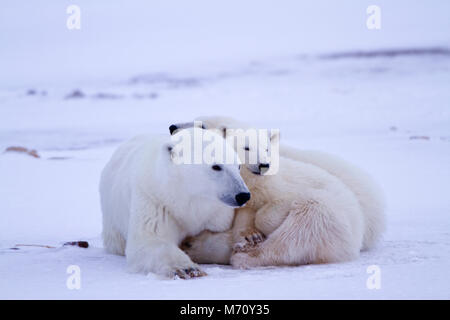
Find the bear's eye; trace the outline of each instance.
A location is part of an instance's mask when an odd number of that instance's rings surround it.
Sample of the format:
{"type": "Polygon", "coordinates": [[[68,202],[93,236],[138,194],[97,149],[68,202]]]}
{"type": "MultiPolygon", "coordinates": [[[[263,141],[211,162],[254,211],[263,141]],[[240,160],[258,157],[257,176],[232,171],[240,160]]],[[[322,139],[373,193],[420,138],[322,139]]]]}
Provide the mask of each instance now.
{"type": "Polygon", "coordinates": [[[212,169],[216,171],[221,171],[222,169],[222,167],[218,165],[214,165],[213,164],[212,169]]]}
{"type": "Polygon", "coordinates": [[[249,147],[245,147],[244,150],[249,151],[250,150],[249,147]]]}

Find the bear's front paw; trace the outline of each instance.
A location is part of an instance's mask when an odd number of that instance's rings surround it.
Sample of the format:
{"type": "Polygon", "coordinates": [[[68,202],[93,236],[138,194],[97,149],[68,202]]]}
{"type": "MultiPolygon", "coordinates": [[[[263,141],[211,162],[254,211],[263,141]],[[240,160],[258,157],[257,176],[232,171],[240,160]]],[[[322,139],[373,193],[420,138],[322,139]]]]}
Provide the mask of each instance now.
{"type": "Polygon", "coordinates": [[[191,267],[187,268],[183,268],[177,269],[174,271],[174,277],[177,277],[183,279],[189,279],[198,277],[202,277],[207,275],[206,272],[203,271],[197,267],[191,267]]]}
{"type": "Polygon", "coordinates": [[[260,232],[256,229],[252,229],[246,231],[241,234],[241,238],[233,245],[233,251],[236,252],[246,252],[248,251],[259,243],[264,242],[265,238],[264,234],[260,232]]]}
{"type": "Polygon", "coordinates": [[[231,257],[230,261],[231,265],[235,268],[244,269],[248,269],[254,267],[256,267],[260,265],[258,257],[258,251],[254,249],[252,249],[247,252],[240,252],[234,253],[231,257]]]}

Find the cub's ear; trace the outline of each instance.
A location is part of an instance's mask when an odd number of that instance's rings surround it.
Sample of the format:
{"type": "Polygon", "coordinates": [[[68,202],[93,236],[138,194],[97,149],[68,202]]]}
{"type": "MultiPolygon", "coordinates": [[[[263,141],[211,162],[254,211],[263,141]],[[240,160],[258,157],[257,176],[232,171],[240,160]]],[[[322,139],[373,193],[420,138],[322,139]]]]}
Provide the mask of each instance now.
{"type": "Polygon", "coordinates": [[[272,142],[278,141],[279,143],[280,137],[280,133],[279,129],[271,129],[270,140],[272,142]]]}

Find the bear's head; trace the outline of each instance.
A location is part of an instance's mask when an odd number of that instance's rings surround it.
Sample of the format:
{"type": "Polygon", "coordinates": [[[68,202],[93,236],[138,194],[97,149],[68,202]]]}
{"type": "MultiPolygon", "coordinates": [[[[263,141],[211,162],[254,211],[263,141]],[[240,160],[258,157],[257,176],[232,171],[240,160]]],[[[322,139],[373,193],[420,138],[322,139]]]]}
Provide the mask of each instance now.
{"type": "Polygon", "coordinates": [[[229,117],[200,117],[193,121],[184,123],[173,124],[169,128],[171,134],[176,134],[179,130],[189,128],[196,127],[214,131],[228,141],[228,144],[232,146],[237,153],[244,167],[254,174],[259,175],[269,175],[276,174],[278,170],[279,160],[279,140],[280,136],[278,130],[257,129],[239,121],[229,117]]]}
{"type": "Polygon", "coordinates": [[[228,145],[225,139],[220,135],[212,131],[192,127],[183,130],[179,130],[171,136],[171,143],[166,145],[170,170],[171,182],[179,184],[179,190],[186,190],[190,198],[204,198],[206,201],[217,200],[228,206],[235,207],[242,207],[250,198],[250,192],[240,174],[240,161],[234,149],[228,145]]]}

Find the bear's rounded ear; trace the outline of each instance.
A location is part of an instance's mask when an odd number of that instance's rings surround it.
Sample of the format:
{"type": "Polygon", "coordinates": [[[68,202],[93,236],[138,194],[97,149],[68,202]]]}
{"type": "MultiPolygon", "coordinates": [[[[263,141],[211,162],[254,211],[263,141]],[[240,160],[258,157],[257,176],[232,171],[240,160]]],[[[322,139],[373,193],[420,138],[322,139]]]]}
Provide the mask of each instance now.
{"type": "Polygon", "coordinates": [[[178,128],[179,127],[175,124],[173,124],[169,126],[170,135],[173,135],[178,128]]]}
{"type": "MultiPolygon", "coordinates": [[[[206,127],[201,120],[195,120],[192,122],[192,127],[196,128],[205,129],[206,129],[206,127]]],[[[187,123],[190,124],[191,124],[191,123],[187,123]]]]}
{"type": "Polygon", "coordinates": [[[167,144],[164,148],[166,149],[168,160],[177,165],[182,164],[184,159],[182,155],[180,155],[180,148],[176,145],[171,144],[167,144]]]}
{"type": "Polygon", "coordinates": [[[206,128],[202,122],[203,121],[192,121],[194,122],[179,123],[173,124],[169,126],[169,130],[171,135],[174,135],[178,130],[183,129],[197,127],[202,129],[206,129],[206,128]]]}
{"type": "Polygon", "coordinates": [[[163,149],[165,149],[165,153],[166,151],[169,157],[169,159],[173,161],[174,157],[175,157],[175,153],[173,149],[175,147],[171,144],[168,144],[164,145],[163,149]]]}
{"type": "Polygon", "coordinates": [[[270,141],[272,142],[279,141],[280,139],[280,133],[279,129],[271,129],[270,137],[270,141]]]}

